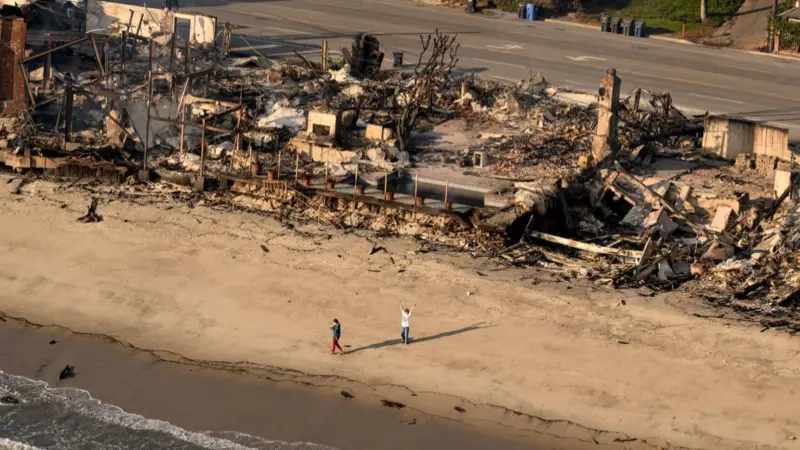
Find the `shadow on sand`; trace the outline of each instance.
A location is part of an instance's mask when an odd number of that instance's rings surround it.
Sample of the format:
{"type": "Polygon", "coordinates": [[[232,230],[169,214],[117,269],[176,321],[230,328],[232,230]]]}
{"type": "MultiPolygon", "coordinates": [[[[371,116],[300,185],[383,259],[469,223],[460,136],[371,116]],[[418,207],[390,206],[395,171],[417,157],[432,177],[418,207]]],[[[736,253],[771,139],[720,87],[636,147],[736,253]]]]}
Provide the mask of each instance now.
{"type": "MultiPolygon", "coordinates": [[[[418,339],[411,339],[411,344],[424,342],[452,336],[476,330],[493,327],[497,325],[484,325],[485,322],[481,322],[470,326],[449,331],[429,336],[422,337],[418,339]]],[[[371,350],[383,348],[401,344],[401,339],[393,339],[384,341],[350,350],[345,353],[350,354],[366,350],[371,350]]]]}

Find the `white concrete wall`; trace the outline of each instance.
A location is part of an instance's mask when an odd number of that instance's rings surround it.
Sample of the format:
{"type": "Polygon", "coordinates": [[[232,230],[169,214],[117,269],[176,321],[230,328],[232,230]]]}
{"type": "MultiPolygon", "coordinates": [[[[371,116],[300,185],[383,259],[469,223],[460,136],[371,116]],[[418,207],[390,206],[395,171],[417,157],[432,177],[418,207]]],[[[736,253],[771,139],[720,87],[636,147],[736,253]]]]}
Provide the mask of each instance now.
{"type": "Polygon", "coordinates": [[[738,155],[743,154],[749,154],[753,153],[754,134],[755,125],[749,122],[730,120],[728,124],[728,130],[726,138],[726,147],[724,152],[721,157],[727,160],[735,160],[738,155]]]}
{"type": "Polygon", "coordinates": [[[789,149],[789,134],[787,129],[779,128],[760,124],[755,126],[754,135],[753,153],[767,155],[776,157],[783,161],[791,161],[791,153],[789,149]]]}
{"type": "Polygon", "coordinates": [[[703,153],[711,154],[721,158],[724,153],[726,147],[728,128],[728,121],[723,119],[712,117],[710,117],[705,120],[705,128],[703,138],[702,147],[703,153]]]}
{"type": "Polygon", "coordinates": [[[724,117],[716,117],[712,116],[705,119],[705,129],[703,139],[703,152],[714,155],[720,158],[728,160],[735,160],[739,154],[748,154],[753,153],[754,134],[755,124],[751,122],[732,119],[724,117]]]}
{"type": "Polygon", "coordinates": [[[791,161],[791,153],[788,145],[789,141],[789,130],[762,124],[757,124],[753,122],[723,117],[711,117],[706,118],[703,140],[703,153],[713,154],[721,158],[734,161],[739,154],[750,154],[774,156],[784,161],[791,161]]]}
{"type": "Polygon", "coordinates": [[[87,22],[86,27],[87,31],[98,30],[117,33],[127,30],[127,26],[130,20],[132,32],[136,32],[140,19],[142,24],[139,34],[145,37],[150,37],[159,32],[171,33],[173,29],[174,18],[190,20],[190,37],[193,43],[200,44],[213,44],[215,38],[216,18],[209,16],[168,11],[161,9],[110,2],[89,0],[87,7],[87,22]],[[131,21],[131,13],[133,13],[133,18],[131,21]]]}

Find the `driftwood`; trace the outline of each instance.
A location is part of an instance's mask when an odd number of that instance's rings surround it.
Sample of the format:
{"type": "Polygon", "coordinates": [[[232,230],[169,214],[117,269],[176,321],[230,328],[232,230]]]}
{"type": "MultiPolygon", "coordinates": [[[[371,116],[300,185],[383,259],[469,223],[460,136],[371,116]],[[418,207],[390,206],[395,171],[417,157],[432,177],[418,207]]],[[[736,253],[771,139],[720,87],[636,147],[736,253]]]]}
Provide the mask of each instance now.
{"type": "Polygon", "coordinates": [[[94,198],[91,203],[88,209],[87,214],[77,219],[78,221],[86,223],[94,223],[103,221],[103,216],[98,214],[97,215],[98,199],[94,198]]]}
{"type": "Polygon", "coordinates": [[[529,235],[539,239],[558,244],[593,253],[615,256],[620,256],[630,258],[634,258],[638,260],[642,257],[642,251],[628,250],[606,247],[565,238],[536,231],[530,230],[529,235]]]}

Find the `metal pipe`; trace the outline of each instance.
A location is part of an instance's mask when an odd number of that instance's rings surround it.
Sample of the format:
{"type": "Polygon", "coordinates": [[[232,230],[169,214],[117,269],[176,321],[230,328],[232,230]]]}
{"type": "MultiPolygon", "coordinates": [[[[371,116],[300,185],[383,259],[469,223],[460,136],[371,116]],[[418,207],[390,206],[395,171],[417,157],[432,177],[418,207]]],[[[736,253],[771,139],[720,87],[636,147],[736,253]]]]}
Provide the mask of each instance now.
{"type": "Polygon", "coordinates": [[[327,73],[328,69],[328,41],[323,39],[322,44],[322,65],[321,65],[323,73],[327,73]]]}
{"type": "Polygon", "coordinates": [[[176,51],[177,27],[177,17],[173,17],[173,31],[171,40],[170,45],[170,49],[169,70],[170,72],[174,72],[174,62],[176,51]]]}
{"type": "Polygon", "coordinates": [[[359,168],[358,164],[356,164],[355,173],[355,177],[353,195],[353,207],[355,210],[356,204],[356,199],[358,183],[358,174],[359,168]]]}
{"type": "Polygon", "coordinates": [[[181,109],[181,118],[180,143],[180,153],[181,155],[185,154],[185,143],[184,145],[185,137],[185,129],[186,109],[186,105],[183,105],[181,109]]]}
{"type": "Polygon", "coordinates": [[[243,111],[238,109],[237,114],[237,122],[235,130],[236,130],[235,143],[234,151],[238,151],[240,150],[241,142],[241,128],[240,130],[243,111]]]}
{"type": "Polygon", "coordinates": [[[120,88],[125,85],[125,68],[126,52],[127,36],[127,32],[123,30],[122,35],[121,63],[120,84],[120,88]]]}
{"type": "Polygon", "coordinates": [[[146,125],[145,134],[143,139],[144,147],[143,170],[147,170],[147,156],[149,144],[151,117],[152,94],[153,92],[153,83],[152,70],[149,76],[148,86],[147,109],[146,125]]]}
{"type": "Polygon", "coordinates": [[[191,45],[190,41],[186,41],[185,58],[185,64],[184,71],[187,75],[191,72],[190,68],[191,54],[191,45]]]}
{"type": "Polygon", "coordinates": [[[107,76],[109,73],[110,60],[109,62],[110,47],[108,39],[105,40],[104,47],[104,73],[106,74],[105,81],[105,86],[107,90],[109,87],[109,77],[107,76]]]}
{"type": "Polygon", "coordinates": [[[150,78],[152,78],[153,74],[153,68],[154,46],[154,41],[151,39],[149,42],[148,68],[148,73],[150,78]]]}
{"type": "Polygon", "coordinates": [[[85,36],[69,42],[49,49],[39,53],[30,56],[21,60],[22,63],[26,63],[33,60],[41,57],[69,47],[83,42],[90,39],[90,36],[85,36]]]}
{"type": "Polygon", "coordinates": [[[211,114],[207,116],[206,117],[210,119],[218,117],[227,114],[231,113],[236,112],[243,108],[243,105],[239,105],[232,107],[230,107],[222,111],[211,114]]]}
{"type": "Polygon", "coordinates": [[[65,124],[65,128],[64,139],[65,143],[71,142],[72,133],[73,117],[73,106],[74,94],[72,85],[67,85],[66,90],[66,103],[65,124]]]}
{"type": "MultiPolygon", "coordinates": [[[[51,53],[48,53],[45,58],[43,80],[43,90],[46,91],[49,89],[50,79],[51,77],[52,57],[51,53]]],[[[45,44],[45,48],[48,49],[52,46],[51,42],[48,40],[45,44]]]]}
{"type": "MultiPolygon", "coordinates": [[[[183,88],[179,104],[176,110],[176,117],[177,119],[178,112],[185,106],[184,102],[188,87],[189,83],[189,79],[187,79],[184,84],[184,88],[183,88]]],[[[184,114],[185,116],[185,111],[184,114]]]]}
{"type": "Polygon", "coordinates": [[[204,117],[202,121],[201,145],[200,166],[200,171],[199,173],[202,178],[204,172],[204,167],[205,151],[206,141],[205,137],[206,127],[206,120],[204,117]]]}
{"type": "Polygon", "coordinates": [[[99,69],[102,77],[105,77],[105,71],[98,47],[97,46],[96,41],[94,36],[91,36],[91,41],[93,49],[99,69]]]}
{"type": "Polygon", "coordinates": [[[299,167],[300,154],[298,150],[296,153],[295,170],[295,184],[297,184],[298,183],[299,167]]]}

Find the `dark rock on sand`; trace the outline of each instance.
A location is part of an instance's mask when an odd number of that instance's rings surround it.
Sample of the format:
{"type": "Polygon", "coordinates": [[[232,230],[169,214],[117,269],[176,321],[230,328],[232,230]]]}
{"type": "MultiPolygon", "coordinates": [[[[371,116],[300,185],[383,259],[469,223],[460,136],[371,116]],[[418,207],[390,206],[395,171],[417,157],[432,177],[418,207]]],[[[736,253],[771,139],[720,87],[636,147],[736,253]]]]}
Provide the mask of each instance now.
{"type": "Polygon", "coordinates": [[[395,401],[383,399],[381,402],[383,406],[391,408],[396,408],[400,409],[405,407],[407,405],[395,401]]]}
{"type": "Polygon", "coordinates": [[[350,393],[346,391],[342,390],[340,393],[341,396],[347,399],[351,399],[355,397],[350,393]]]}
{"type": "Polygon", "coordinates": [[[463,408],[458,406],[455,406],[454,408],[456,412],[463,413],[467,411],[463,408]]]}
{"type": "Polygon", "coordinates": [[[20,401],[16,398],[12,396],[7,395],[0,398],[0,404],[18,404],[20,401]]]}
{"type": "Polygon", "coordinates": [[[59,376],[59,380],[65,380],[63,379],[73,378],[75,375],[74,371],[75,367],[73,366],[68,365],[60,372],[59,376]]]}

